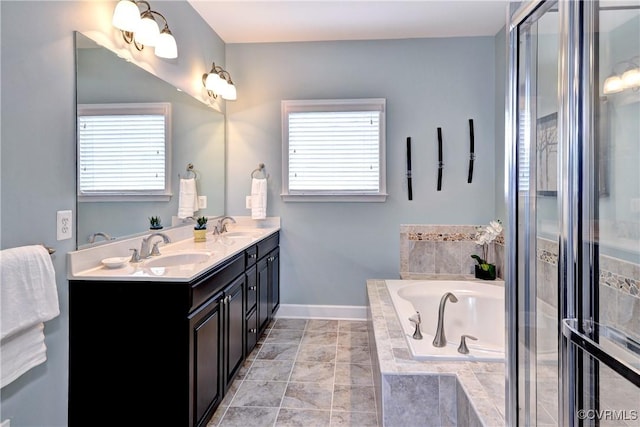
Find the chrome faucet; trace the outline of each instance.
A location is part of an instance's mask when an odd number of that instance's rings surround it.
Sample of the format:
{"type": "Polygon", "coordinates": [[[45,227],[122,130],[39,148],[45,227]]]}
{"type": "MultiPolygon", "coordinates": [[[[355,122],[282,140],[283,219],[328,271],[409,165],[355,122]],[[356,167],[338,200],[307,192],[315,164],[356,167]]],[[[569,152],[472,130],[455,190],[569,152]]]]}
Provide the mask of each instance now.
{"type": "Polygon", "coordinates": [[[438,347],[442,347],[446,346],[447,342],[444,329],[444,312],[446,303],[449,299],[453,303],[457,303],[458,301],[457,297],[451,292],[446,292],[442,297],[440,301],[438,315],[438,319],[436,333],[433,342],[433,346],[438,347]]]}
{"type": "Polygon", "coordinates": [[[213,233],[214,235],[218,235],[228,231],[227,228],[227,222],[236,223],[235,219],[229,216],[224,216],[224,217],[218,220],[213,233]]]}
{"type": "Polygon", "coordinates": [[[421,340],[423,337],[420,330],[421,318],[420,313],[416,310],[416,314],[410,317],[409,316],[409,321],[415,324],[415,329],[412,337],[417,340],[421,340]]]}
{"type": "Polygon", "coordinates": [[[105,239],[104,240],[108,241],[109,240],[113,240],[113,239],[109,234],[102,232],[98,232],[90,235],[88,239],[88,243],[93,243],[95,242],[97,237],[101,237],[105,239]]]}
{"type": "MultiPolygon", "coordinates": [[[[165,234],[161,232],[156,232],[147,236],[142,239],[141,248],[139,254],[139,258],[142,259],[148,258],[150,255],[150,242],[152,238],[157,236],[162,237],[165,244],[172,242],[169,237],[165,234]]],[[[156,254],[159,255],[159,252],[156,254]]]]}

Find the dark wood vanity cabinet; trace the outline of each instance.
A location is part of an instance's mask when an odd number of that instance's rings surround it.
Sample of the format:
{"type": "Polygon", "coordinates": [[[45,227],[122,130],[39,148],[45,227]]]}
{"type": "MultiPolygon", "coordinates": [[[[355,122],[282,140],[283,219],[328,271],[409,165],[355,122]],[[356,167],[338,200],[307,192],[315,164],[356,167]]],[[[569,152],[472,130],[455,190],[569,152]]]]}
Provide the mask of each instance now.
{"type": "Polygon", "coordinates": [[[132,425],[159,425],[204,427],[221,401],[248,354],[255,346],[261,332],[258,317],[265,316],[267,324],[274,313],[275,289],[280,287],[274,284],[279,238],[276,232],[190,282],[117,281],[69,280],[69,426],[128,424],[132,425]],[[258,271],[265,260],[267,266],[261,283],[258,271]]]}

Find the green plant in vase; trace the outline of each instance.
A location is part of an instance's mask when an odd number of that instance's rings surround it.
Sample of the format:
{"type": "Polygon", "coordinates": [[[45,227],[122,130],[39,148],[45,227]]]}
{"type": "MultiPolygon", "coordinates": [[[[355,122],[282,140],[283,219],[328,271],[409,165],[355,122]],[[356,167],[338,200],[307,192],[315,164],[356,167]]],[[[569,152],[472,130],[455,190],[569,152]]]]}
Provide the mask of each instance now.
{"type": "Polygon", "coordinates": [[[153,216],[149,218],[150,225],[150,229],[156,230],[157,229],[162,229],[163,227],[161,223],[161,218],[158,216],[153,216]]]}
{"type": "Polygon", "coordinates": [[[202,242],[206,241],[206,234],[208,218],[204,216],[201,216],[196,219],[196,224],[194,227],[194,242],[202,242]]]}
{"type": "Polygon", "coordinates": [[[482,246],[482,257],[475,254],[471,255],[472,258],[476,260],[477,264],[475,266],[475,277],[480,279],[489,280],[494,280],[496,277],[496,266],[488,261],[488,257],[489,245],[499,236],[503,229],[501,222],[498,220],[492,221],[485,228],[479,227],[475,237],[475,243],[482,246]]]}

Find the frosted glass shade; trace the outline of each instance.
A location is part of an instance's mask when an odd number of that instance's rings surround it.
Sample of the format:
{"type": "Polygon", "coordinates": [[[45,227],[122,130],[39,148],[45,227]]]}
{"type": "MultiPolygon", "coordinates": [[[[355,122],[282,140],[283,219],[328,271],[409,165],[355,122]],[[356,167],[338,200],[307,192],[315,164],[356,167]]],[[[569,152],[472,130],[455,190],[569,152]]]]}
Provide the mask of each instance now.
{"type": "Polygon", "coordinates": [[[112,19],[112,25],[120,30],[132,32],[136,29],[140,21],[140,12],[137,5],[133,2],[129,0],[121,0],[116,6],[112,19]]]}
{"type": "Polygon", "coordinates": [[[213,72],[212,72],[210,73],[209,73],[205,81],[205,85],[206,89],[214,92],[217,93],[217,90],[222,80],[217,73],[213,72]]]}
{"type": "Polygon", "coordinates": [[[603,90],[604,94],[611,94],[620,92],[626,88],[622,80],[619,76],[610,76],[604,81],[603,90]]]}
{"type": "Polygon", "coordinates": [[[150,14],[148,14],[140,20],[140,22],[135,31],[135,41],[143,45],[151,47],[155,46],[158,40],[160,33],[160,31],[157,23],[150,14]]]}
{"type": "Polygon", "coordinates": [[[628,70],[624,73],[623,73],[621,78],[625,88],[629,88],[640,87],[640,68],[635,68],[628,70]]]}
{"type": "Polygon", "coordinates": [[[176,41],[171,32],[165,29],[159,34],[155,48],[155,55],[162,58],[172,59],[177,58],[178,54],[176,41]]]}
{"type": "Polygon", "coordinates": [[[236,88],[232,83],[228,83],[230,84],[227,84],[226,90],[222,97],[227,100],[233,101],[237,99],[237,93],[236,88]]]}

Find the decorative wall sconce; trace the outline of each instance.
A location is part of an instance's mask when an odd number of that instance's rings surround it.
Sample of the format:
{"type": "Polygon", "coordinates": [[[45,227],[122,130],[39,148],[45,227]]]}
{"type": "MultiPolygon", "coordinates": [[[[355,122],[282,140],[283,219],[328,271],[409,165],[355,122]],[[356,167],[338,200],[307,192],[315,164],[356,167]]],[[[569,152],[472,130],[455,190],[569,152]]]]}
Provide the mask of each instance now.
{"type": "Polygon", "coordinates": [[[142,0],[137,1],[131,0],[121,0],[116,6],[112,20],[112,25],[122,31],[123,37],[126,42],[135,46],[140,52],[145,46],[154,47],[155,55],[162,58],[173,59],[178,57],[176,41],[168,27],[168,23],[165,17],[157,11],[151,10],[150,4],[146,1],[142,0]],[[160,17],[164,22],[164,26],[161,32],[154,15],[160,17]],[[144,5],[147,9],[140,12],[139,5],[144,5]]]}
{"type": "Polygon", "coordinates": [[[213,63],[210,72],[203,74],[202,79],[203,84],[209,95],[215,99],[219,95],[226,100],[237,100],[237,92],[229,73],[221,67],[217,66],[213,63]]]}
{"type": "Polygon", "coordinates": [[[622,92],[623,90],[630,89],[636,91],[640,90],[640,68],[638,64],[639,57],[634,57],[629,60],[618,62],[613,68],[612,74],[604,81],[603,88],[603,93],[607,95],[622,92]],[[621,74],[616,74],[616,68],[620,69],[624,66],[625,71],[621,74]]]}

